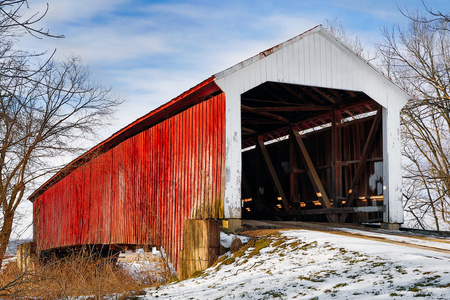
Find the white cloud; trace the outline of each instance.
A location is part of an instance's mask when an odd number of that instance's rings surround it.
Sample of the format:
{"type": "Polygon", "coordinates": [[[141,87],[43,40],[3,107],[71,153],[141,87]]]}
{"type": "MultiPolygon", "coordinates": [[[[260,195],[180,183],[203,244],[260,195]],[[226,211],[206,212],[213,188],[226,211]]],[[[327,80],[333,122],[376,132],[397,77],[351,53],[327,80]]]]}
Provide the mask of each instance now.
{"type": "Polygon", "coordinates": [[[79,0],[75,1],[67,0],[55,0],[51,1],[43,0],[29,1],[30,8],[29,13],[33,13],[36,11],[44,12],[46,8],[47,3],[49,3],[49,10],[43,21],[46,24],[65,24],[81,22],[88,20],[94,17],[110,13],[114,11],[119,5],[124,4],[130,1],[124,0],[92,1],[93,0],[79,0]]]}
{"type": "MultiPolygon", "coordinates": [[[[103,1],[81,1],[55,0],[50,3],[50,11],[44,20],[46,25],[52,32],[65,34],[66,38],[61,40],[51,39],[38,40],[29,38],[23,44],[26,48],[38,51],[57,48],[59,57],[75,54],[80,55],[85,63],[91,66],[94,79],[114,88],[117,93],[130,100],[121,110],[119,118],[127,122],[135,119],[144,113],[142,103],[149,103],[149,110],[167,101],[208,77],[275,45],[295,36],[328,19],[340,18],[346,28],[362,36],[363,43],[371,44],[365,38],[377,38],[379,24],[372,25],[376,18],[382,22],[390,15],[399,14],[395,9],[395,5],[389,1],[368,1],[361,5],[359,1],[351,0],[304,2],[280,1],[276,3],[264,1],[242,1],[211,2],[207,1],[179,2],[119,0],[103,1]],[[138,103],[139,110],[133,109],[132,103],[138,103]]],[[[45,1],[39,0],[36,7],[45,7],[45,1]]],[[[399,0],[401,5],[407,0],[399,0]]]]}
{"type": "Polygon", "coordinates": [[[144,36],[125,31],[119,32],[116,27],[110,27],[106,28],[98,27],[88,29],[86,32],[79,32],[74,36],[68,36],[67,40],[63,42],[59,48],[59,52],[66,53],[76,53],[81,56],[84,60],[91,62],[105,62],[116,63],[123,60],[127,61],[135,59],[139,59],[157,53],[161,53],[170,51],[162,38],[157,36],[144,36]]]}
{"type": "MultiPolygon", "coordinates": [[[[58,49],[58,58],[74,54],[80,55],[83,61],[92,67],[93,79],[107,86],[112,86],[115,93],[129,100],[119,109],[117,124],[101,133],[102,137],[107,137],[136,119],[180,94],[208,77],[273,46],[299,34],[328,19],[338,18],[349,31],[360,34],[364,43],[368,37],[377,38],[378,27],[386,21],[398,21],[402,17],[391,0],[368,1],[350,0],[340,0],[294,1],[290,0],[268,1],[253,0],[201,1],[192,1],[188,3],[182,1],[94,0],[51,0],[49,12],[39,25],[55,34],[65,34],[65,39],[38,39],[26,37],[19,43],[22,48],[37,52],[58,49]]],[[[47,0],[30,1],[29,16],[37,11],[45,12],[47,0]]],[[[418,7],[421,1],[397,0],[400,6],[418,7]]],[[[433,5],[440,4],[442,12],[447,10],[448,0],[434,0],[433,5]]]]}

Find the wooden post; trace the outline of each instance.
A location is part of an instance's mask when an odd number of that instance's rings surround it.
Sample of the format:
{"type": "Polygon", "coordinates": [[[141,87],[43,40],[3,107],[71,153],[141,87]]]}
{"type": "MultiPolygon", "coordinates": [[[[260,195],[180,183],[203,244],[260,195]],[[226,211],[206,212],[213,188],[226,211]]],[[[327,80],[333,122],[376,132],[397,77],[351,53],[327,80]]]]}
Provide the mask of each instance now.
{"type": "MultiPolygon", "coordinates": [[[[382,108],[383,107],[379,106],[377,113],[373,122],[369,133],[363,149],[361,155],[361,157],[359,161],[349,189],[346,201],[346,207],[350,207],[353,201],[355,193],[356,194],[354,190],[356,185],[359,181],[363,170],[364,170],[369,153],[372,147],[373,142],[375,138],[375,135],[380,125],[382,117],[382,108]]],[[[341,223],[345,222],[347,214],[343,214],[340,218],[341,223]]]]}
{"type": "MultiPolygon", "coordinates": [[[[313,185],[315,191],[321,204],[326,208],[333,208],[327,194],[319,177],[313,163],[301,138],[298,132],[295,128],[291,128],[291,131],[294,136],[303,158],[308,171],[307,173],[313,185]]],[[[327,215],[328,222],[336,222],[337,220],[336,215],[327,215]]]]}
{"type": "Polygon", "coordinates": [[[19,269],[21,272],[32,271],[35,269],[36,257],[36,243],[34,242],[29,242],[17,246],[17,262],[19,269]]]}
{"type": "Polygon", "coordinates": [[[290,166],[290,197],[291,203],[299,203],[300,201],[299,188],[299,177],[298,172],[295,171],[298,169],[298,160],[297,153],[295,149],[295,136],[292,134],[290,134],[289,140],[289,144],[290,166]]]}
{"type": "Polygon", "coordinates": [[[333,110],[332,117],[332,179],[332,198],[335,204],[337,203],[337,199],[342,196],[342,174],[341,159],[342,161],[341,150],[342,141],[341,134],[341,110],[333,110]]]}
{"type": "Polygon", "coordinates": [[[285,194],[282,186],[271,160],[263,141],[262,136],[258,136],[258,145],[262,153],[266,163],[266,165],[268,169],[274,183],[282,200],[284,207],[286,211],[290,210],[290,205],[285,194]]]}
{"type": "Polygon", "coordinates": [[[202,271],[212,265],[219,255],[220,245],[220,228],[216,221],[212,220],[184,220],[183,249],[180,254],[179,262],[177,271],[179,279],[187,279],[196,271],[202,271]]]}

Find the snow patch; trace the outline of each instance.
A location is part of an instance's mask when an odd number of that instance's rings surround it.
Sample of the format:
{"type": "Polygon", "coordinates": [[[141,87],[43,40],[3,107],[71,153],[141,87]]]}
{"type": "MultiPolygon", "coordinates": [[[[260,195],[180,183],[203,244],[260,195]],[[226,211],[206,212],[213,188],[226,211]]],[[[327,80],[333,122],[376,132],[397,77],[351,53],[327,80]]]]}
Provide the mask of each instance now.
{"type": "MultiPolygon", "coordinates": [[[[147,290],[147,294],[143,299],[225,299],[390,299],[411,299],[417,297],[424,297],[428,299],[450,299],[450,253],[445,253],[355,237],[323,232],[300,230],[291,230],[263,238],[269,241],[257,252],[257,244],[244,252],[240,251],[234,254],[228,252],[220,258],[220,262],[207,270],[199,277],[147,290]]],[[[230,241],[230,235],[223,235],[224,243],[230,241]]]]}
{"type": "Polygon", "coordinates": [[[220,245],[225,248],[230,248],[232,243],[235,238],[239,238],[243,244],[247,243],[250,238],[245,236],[241,236],[232,234],[228,234],[224,232],[221,231],[220,234],[220,245]]]}

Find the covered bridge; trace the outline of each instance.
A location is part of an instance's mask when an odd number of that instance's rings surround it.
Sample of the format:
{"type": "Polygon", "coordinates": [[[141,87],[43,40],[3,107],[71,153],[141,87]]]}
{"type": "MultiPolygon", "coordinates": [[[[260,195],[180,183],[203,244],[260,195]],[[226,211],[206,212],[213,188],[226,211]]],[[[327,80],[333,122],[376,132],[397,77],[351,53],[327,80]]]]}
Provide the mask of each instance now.
{"type": "Polygon", "coordinates": [[[132,123],[70,163],[31,195],[34,209],[34,238],[40,251],[82,245],[148,245],[163,246],[174,264],[178,264],[181,251],[186,246],[183,240],[186,220],[214,220],[225,227],[238,224],[241,218],[256,219],[328,221],[333,222],[381,222],[393,225],[403,223],[400,136],[400,110],[411,97],[387,78],[329,34],[323,27],[319,26],[212,76],[191,89],[132,123]]]}

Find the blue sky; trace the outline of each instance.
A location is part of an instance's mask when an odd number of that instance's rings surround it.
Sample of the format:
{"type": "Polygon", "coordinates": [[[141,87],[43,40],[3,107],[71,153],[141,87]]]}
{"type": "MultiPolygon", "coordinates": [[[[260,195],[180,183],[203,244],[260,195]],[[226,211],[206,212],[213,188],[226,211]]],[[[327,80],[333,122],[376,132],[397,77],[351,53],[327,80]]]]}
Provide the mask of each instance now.
{"type": "MultiPolygon", "coordinates": [[[[37,51],[57,49],[58,57],[78,55],[90,66],[94,80],[113,89],[116,94],[127,100],[118,111],[116,124],[101,133],[104,138],[210,76],[264,50],[295,36],[319,24],[325,24],[327,20],[338,19],[349,32],[359,35],[363,43],[369,48],[381,38],[380,27],[397,22],[401,24],[407,22],[397,8],[413,11],[424,11],[421,0],[324,0],[310,1],[288,0],[267,1],[261,0],[238,0],[216,1],[206,0],[184,1],[107,0],[38,0],[30,1],[31,11],[45,10],[45,3],[49,2],[50,8],[41,25],[55,34],[65,34],[65,39],[40,39],[26,38],[22,43],[23,47],[37,51]]],[[[450,11],[448,0],[428,0],[427,4],[437,10],[450,11]]]]}
{"type": "MultiPolygon", "coordinates": [[[[406,20],[399,11],[398,7],[412,11],[424,11],[421,0],[319,0],[315,1],[297,0],[279,0],[275,1],[255,0],[243,0],[209,1],[205,0],[183,1],[101,0],[30,0],[30,12],[45,11],[46,3],[50,5],[49,12],[39,25],[55,34],[64,34],[65,39],[38,39],[26,37],[20,42],[20,47],[36,52],[57,50],[57,57],[62,58],[72,55],[79,55],[92,71],[92,79],[112,89],[119,96],[127,100],[118,110],[116,123],[99,134],[106,138],[129,123],[173,98],[212,75],[275,45],[293,37],[319,24],[326,24],[326,20],[338,19],[349,32],[359,35],[362,41],[369,49],[381,39],[380,27],[396,23],[405,24],[406,20]]],[[[447,13],[450,9],[449,0],[427,0],[427,5],[447,13]]],[[[31,222],[31,213],[29,213],[23,223],[31,222]]],[[[30,212],[30,203],[26,201],[24,204],[30,212]]],[[[25,234],[31,236],[31,229],[25,234]]]]}

